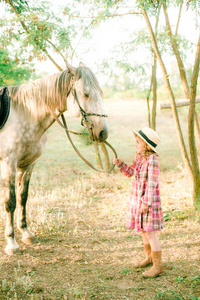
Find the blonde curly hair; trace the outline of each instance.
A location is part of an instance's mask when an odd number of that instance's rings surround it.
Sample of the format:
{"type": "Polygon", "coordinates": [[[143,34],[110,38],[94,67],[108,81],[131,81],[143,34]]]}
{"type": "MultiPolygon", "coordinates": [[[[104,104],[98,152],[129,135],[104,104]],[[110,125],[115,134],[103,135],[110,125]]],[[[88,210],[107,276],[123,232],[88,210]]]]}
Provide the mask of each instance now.
{"type": "Polygon", "coordinates": [[[150,155],[154,154],[158,156],[158,154],[154,151],[153,151],[151,147],[146,143],[145,142],[144,140],[137,136],[137,139],[141,142],[142,142],[144,146],[143,149],[142,153],[141,154],[143,158],[143,160],[147,160],[150,155]]]}

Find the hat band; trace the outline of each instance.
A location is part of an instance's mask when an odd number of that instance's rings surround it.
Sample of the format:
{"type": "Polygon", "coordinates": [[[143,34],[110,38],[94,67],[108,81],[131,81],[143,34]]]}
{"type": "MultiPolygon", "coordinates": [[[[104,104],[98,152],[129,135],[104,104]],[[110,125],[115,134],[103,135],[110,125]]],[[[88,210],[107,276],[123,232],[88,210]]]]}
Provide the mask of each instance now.
{"type": "Polygon", "coordinates": [[[137,132],[148,142],[148,143],[154,147],[155,147],[158,145],[156,144],[152,141],[140,130],[140,131],[137,132]]]}

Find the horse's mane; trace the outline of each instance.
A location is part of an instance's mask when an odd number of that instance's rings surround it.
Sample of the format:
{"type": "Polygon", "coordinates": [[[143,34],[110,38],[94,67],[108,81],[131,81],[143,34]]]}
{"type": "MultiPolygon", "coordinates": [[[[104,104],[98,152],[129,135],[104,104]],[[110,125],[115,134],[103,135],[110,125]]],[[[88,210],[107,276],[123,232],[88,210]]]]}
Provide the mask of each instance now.
{"type": "Polygon", "coordinates": [[[81,66],[76,69],[75,78],[75,80],[82,78],[83,82],[83,88],[87,88],[91,94],[94,92],[98,92],[102,95],[103,93],[100,87],[97,79],[93,73],[90,69],[84,66],[81,66]]]}
{"type": "MultiPolygon", "coordinates": [[[[37,116],[37,112],[41,113],[42,111],[46,112],[55,111],[55,108],[63,112],[66,108],[66,99],[71,87],[70,82],[73,75],[67,70],[49,76],[42,79],[38,79],[31,82],[27,84],[23,84],[18,87],[9,87],[9,95],[12,101],[14,107],[23,109],[23,111],[31,112],[31,115],[37,116]]],[[[100,87],[96,78],[90,69],[84,66],[85,67],[81,66],[76,69],[75,80],[82,79],[83,81],[83,88],[89,88],[90,93],[99,91],[102,95],[102,91],[100,87]]]]}
{"type": "Polygon", "coordinates": [[[49,76],[42,79],[38,79],[31,82],[27,84],[23,84],[18,87],[9,87],[9,95],[13,102],[13,106],[22,106],[29,111],[31,111],[37,108],[40,109],[45,110],[58,108],[62,109],[68,94],[70,86],[70,81],[71,77],[67,70],[49,76]]]}

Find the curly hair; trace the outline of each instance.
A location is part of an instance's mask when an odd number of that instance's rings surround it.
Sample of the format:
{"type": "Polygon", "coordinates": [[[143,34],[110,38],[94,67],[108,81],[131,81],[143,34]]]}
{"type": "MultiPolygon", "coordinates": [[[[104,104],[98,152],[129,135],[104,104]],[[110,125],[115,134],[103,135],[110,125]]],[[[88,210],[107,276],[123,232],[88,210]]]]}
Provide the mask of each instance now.
{"type": "Polygon", "coordinates": [[[143,142],[144,145],[143,150],[141,154],[144,160],[147,160],[149,156],[153,154],[158,155],[154,150],[153,152],[153,150],[144,140],[137,136],[138,139],[143,142]]]}
{"type": "Polygon", "coordinates": [[[146,160],[147,160],[149,156],[153,154],[158,155],[156,152],[151,149],[149,145],[145,143],[144,150],[142,153],[143,159],[146,160]]]}

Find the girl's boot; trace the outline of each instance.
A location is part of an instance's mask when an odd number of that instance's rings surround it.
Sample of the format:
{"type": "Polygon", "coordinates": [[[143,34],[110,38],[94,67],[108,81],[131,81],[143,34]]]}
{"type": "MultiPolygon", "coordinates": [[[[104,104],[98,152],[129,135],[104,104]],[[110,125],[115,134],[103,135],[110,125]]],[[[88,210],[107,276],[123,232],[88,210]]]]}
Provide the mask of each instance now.
{"type": "Polygon", "coordinates": [[[164,274],[164,270],[162,261],[161,252],[162,251],[152,251],[151,253],[152,255],[153,265],[151,269],[143,273],[142,272],[142,276],[147,278],[148,277],[156,277],[160,275],[164,274]]]}
{"type": "Polygon", "coordinates": [[[135,264],[136,269],[137,268],[140,267],[144,267],[152,263],[151,252],[151,248],[150,244],[144,244],[144,250],[146,257],[145,259],[140,262],[135,264]]]}

